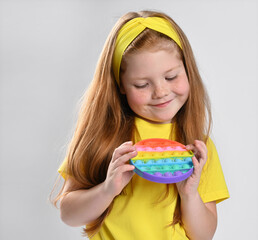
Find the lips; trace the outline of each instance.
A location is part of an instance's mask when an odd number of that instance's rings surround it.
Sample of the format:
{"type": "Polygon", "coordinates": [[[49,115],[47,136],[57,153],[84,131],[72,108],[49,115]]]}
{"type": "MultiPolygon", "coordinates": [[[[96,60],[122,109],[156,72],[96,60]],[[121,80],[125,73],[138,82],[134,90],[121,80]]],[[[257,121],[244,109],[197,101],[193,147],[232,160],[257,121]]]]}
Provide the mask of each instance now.
{"type": "Polygon", "coordinates": [[[171,100],[161,103],[153,105],[152,106],[161,108],[165,107],[171,102],[173,101],[171,100]]]}

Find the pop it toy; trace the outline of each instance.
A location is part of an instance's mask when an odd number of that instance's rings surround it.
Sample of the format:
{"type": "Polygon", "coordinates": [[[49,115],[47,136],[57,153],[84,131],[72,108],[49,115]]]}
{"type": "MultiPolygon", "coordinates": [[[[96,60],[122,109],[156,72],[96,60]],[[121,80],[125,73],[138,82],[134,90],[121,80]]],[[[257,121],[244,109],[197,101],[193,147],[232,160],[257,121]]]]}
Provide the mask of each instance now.
{"type": "Polygon", "coordinates": [[[130,163],[135,166],[134,171],[140,176],[146,179],[154,182],[163,183],[175,183],[186,179],[192,174],[193,170],[193,165],[192,160],[193,154],[190,150],[189,152],[184,145],[175,141],[165,139],[155,138],[143,140],[135,144],[138,153],[137,156],[131,159],[130,163]]]}

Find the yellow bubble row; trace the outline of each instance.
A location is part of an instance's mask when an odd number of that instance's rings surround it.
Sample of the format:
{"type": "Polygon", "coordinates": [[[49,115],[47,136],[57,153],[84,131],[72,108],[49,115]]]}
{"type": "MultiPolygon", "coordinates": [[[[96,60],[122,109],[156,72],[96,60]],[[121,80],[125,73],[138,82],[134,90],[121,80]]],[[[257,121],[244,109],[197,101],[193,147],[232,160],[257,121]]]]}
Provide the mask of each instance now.
{"type": "Polygon", "coordinates": [[[178,157],[192,157],[193,155],[194,154],[190,151],[175,151],[157,152],[144,152],[139,151],[137,156],[131,159],[134,160],[151,159],[159,159],[163,158],[178,157]]]}

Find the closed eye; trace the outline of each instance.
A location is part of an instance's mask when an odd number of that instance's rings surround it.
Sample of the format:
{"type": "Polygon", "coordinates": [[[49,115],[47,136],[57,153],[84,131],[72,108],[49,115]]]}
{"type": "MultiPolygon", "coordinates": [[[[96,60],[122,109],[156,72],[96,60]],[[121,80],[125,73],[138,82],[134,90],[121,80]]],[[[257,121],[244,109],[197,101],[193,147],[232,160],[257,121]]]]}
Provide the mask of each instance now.
{"type": "Polygon", "coordinates": [[[165,79],[168,81],[174,80],[177,76],[178,75],[171,77],[166,77],[165,79]]]}
{"type": "Polygon", "coordinates": [[[133,85],[137,88],[144,88],[148,86],[148,83],[141,85],[133,85]]]}

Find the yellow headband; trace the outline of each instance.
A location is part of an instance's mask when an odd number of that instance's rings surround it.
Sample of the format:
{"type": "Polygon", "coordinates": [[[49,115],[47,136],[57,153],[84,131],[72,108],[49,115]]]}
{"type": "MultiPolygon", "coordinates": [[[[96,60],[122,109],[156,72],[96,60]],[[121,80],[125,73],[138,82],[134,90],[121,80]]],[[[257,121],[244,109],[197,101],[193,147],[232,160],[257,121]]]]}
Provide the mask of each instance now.
{"type": "Polygon", "coordinates": [[[166,35],[176,42],[178,46],[182,49],[181,43],[179,37],[177,33],[169,21],[163,18],[159,17],[149,17],[145,18],[139,17],[131,20],[126,23],[120,30],[117,37],[116,41],[114,54],[113,59],[113,71],[118,85],[120,85],[119,75],[121,62],[123,54],[126,49],[131,42],[146,28],[148,28],[164,34],[166,35]]]}

